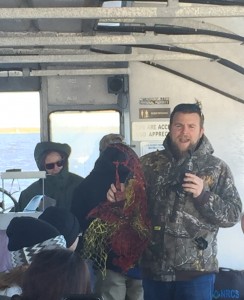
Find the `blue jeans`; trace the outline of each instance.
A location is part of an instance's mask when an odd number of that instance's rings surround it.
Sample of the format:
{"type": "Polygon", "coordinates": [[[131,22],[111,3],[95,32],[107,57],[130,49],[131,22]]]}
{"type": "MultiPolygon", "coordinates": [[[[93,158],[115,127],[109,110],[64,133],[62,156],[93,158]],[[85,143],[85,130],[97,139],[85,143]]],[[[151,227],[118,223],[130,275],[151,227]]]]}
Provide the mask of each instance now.
{"type": "Polygon", "coordinates": [[[144,296],[144,300],[204,300],[212,300],[213,290],[214,292],[214,288],[215,274],[209,274],[207,275],[199,276],[192,280],[186,281],[182,281],[164,282],[151,280],[147,279],[143,279],[144,296]]]}

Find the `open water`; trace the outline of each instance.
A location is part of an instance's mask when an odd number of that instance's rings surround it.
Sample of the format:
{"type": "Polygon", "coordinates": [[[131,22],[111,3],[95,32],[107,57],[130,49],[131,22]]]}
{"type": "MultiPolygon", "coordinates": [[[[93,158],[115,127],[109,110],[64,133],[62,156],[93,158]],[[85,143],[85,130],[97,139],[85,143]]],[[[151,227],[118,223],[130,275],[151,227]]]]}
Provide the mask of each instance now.
{"type": "MultiPolygon", "coordinates": [[[[29,134],[0,134],[0,173],[10,169],[20,169],[23,171],[38,171],[34,158],[34,149],[36,145],[40,140],[40,133],[31,133],[29,134]]],[[[9,192],[17,199],[19,198],[20,191],[24,189],[32,183],[35,179],[23,179],[19,180],[4,180],[4,188],[9,192]]],[[[4,196],[7,207],[13,203],[4,196]]],[[[0,195],[0,202],[2,199],[3,195],[0,195]]],[[[0,185],[2,188],[2,182],[1,180],[0,185]]]]}

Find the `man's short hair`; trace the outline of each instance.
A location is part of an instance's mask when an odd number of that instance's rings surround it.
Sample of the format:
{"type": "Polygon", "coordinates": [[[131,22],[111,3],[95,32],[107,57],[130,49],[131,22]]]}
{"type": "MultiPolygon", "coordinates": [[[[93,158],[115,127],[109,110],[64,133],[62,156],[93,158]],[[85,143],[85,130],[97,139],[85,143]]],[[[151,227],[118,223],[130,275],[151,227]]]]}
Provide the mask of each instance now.
{"type": "Polygon", "coordinates": [[[204,116],[201,110],[201,107],[199,103],[192,103],[194,104],[188,103],[182,103],[178,105],[173,109],[173,110],[170,116],[170,125],[171,125],[175,114],[178,112],[185,113],[197,113],[199,115],[200,119],[200,126],[203,127],[204,121],[204,116]]]}

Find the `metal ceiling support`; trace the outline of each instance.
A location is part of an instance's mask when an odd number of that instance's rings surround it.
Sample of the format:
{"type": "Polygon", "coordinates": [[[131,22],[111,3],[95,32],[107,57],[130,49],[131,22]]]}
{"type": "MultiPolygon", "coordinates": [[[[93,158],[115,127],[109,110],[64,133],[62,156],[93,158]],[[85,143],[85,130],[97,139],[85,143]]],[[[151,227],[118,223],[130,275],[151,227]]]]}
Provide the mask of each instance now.
{"type": "MultiPolygon", "coordinates": [[[[184,35],[171,35],[173,36],[165,35],[156,35],[150,32],[145,33],[147,34],[116,35],[101,35],[93,36],[71,35],[67,36],[67,35],[58,34],[55,36],[48,36],[40,34],[34,35],[36,36],[25,34],[15,34],[10,37],[9,34],[7,37],[0,34],[1,42],[1,47],[18,47],[29,46],[33,47],[38,46],[63,46],[63,47],[91,45],[122,45],[145,44],[160,44],[171,45],[205,43],[233,43],[230,39],[221,37],[208,36],[184,35]]],[[[236,43],[241,44],[237,41],[236,43]]]]}
{"type": "Polygon", "coordinates": [[[21,63],[77,63],[100,62],[116,62],[147,61],[154,60],[152,61],[171,60],[197,60],[200,58],[194,55],[177,53],[165,53],[143,54],[138,54],[111,54],[107,55],[103,54],[91,55],[93,54],[87,55],[33,55],[25,56],[27,55],[11,56],[12,55],[4,56],[0,56],[0,63],[14,63],[12,64],[21,63]]]}
{"type": "Polygon", "coordinates": [[[167,0],[169,8],[170,7],[175,7],[179,5],[179,0],[167,0]]]}
{"type": "Polygon", "coordinates": [[[78,55],[89,54],[87,51],[87,49],[73,49],[51,48],[4,48],[0,48],[0,55],[14,55],[14,56],[18,55],[22,56],[20,55],[78,55]]]}
{"type": "Polygon", "coordinates": [[[224,7],[208,5],[203,6],[199,5],[196,10],[196,6],[173,6],[157,7],[118,7],[114,8],[94,7],[71,7],[27,8],[0,8],[0,20],[7,19],[60,19],[101,19],[99,20],[113,19],[117,21],[128,19],[148,19],[152,18],[156,19],[167,18],[190,18],[199,17],[203,18],[216,17],[244,17],[244,7],[240,6],[228,6],[224,7]]]}
{"type": "Polygon", "coordinates": [[[97,69],[63,69],[57,70],[59,69],[51,70],[34,70],[24,69],[21,71],[17,70],[5,71],[0,71],[0,78],[3,77],[37,77],[58,76],[77,76],[98,75],[117,75],[121,74],[122,75],[129,74],[129,69],[125,68],[111,68],[101,69],[95,68],[97,69]]]}

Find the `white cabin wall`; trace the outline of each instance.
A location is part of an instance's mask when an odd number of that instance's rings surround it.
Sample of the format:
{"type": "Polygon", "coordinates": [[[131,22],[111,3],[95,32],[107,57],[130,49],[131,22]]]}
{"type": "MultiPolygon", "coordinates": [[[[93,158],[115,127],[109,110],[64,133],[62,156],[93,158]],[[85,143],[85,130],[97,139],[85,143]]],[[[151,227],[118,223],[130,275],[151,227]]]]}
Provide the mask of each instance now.
{"type": "MultiPolygon", "coordinates": [[[[172,110],[175,105],[184,102],[194,103],[196,99],[201,101],[203,112],[205,116],[205,133],[212,144],[215,150],[214,154],[225,161],[231,168],[238,190],[242,199],[244,199],[244,119],[244,105],[201,86],[169,73],[144,64],[135,62],[130,64],[130,98],[131,122],[146,122],[159,121],[161,119],[139,120],[139,108],[143,107],[138,103],[140,98],[169,97],[169,105],[162,105],[159,107],[168,107],[172,110]]],[[[220,266],[240,269],[244,269],[244,262],[243,258],[244,246],[244,239],[240,223],[231,228],[220,229],[218,237],[218,257],[220,266]]],[[[140,142],[131,141],[136,145],[136,151],[140,156],[140,142]]],[[[156,142],[161,143],[159,138],[156,142]]],[[[168,118],[163,121],[169,121],[168,118]]]]}

